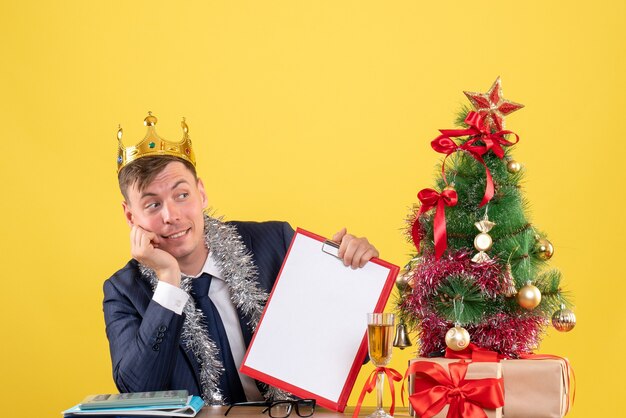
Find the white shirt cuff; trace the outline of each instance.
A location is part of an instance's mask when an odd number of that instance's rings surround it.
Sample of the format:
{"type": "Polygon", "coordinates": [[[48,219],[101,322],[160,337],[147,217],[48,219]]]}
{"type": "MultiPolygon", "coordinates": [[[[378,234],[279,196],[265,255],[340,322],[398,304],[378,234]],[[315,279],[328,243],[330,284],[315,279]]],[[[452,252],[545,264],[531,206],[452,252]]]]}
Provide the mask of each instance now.
{"type": "Polygon", "coordinates": [[[189,298],[188,294],[180,288],[165,282],[159,281],[154,292],[153,299],[155,301],[165,308],[170,310],[181,316],[184,307],[189,298]]]}

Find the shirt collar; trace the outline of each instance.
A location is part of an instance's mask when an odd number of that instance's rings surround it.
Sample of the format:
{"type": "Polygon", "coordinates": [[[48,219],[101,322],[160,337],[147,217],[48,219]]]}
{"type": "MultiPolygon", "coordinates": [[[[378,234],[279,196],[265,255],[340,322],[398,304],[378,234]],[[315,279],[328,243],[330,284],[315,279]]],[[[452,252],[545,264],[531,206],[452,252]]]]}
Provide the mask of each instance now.
{"type": "Polygon", "coordinates": [[[223,276],[221,271],[218,266],[213,256],[212,252],[209,253],[206,259],[203,267],[200,273],[194,277],[199,277],[202,273],[206,273],[218,279],[223,280],[223,276]]]}
{"type": "Polygon", "coordinates": [[[204,266],[202,266],[202,270],[195,276],[190,276],[196,279],[204,273],[209,274],[217,279],[224,280],[222,272],[217,265],[213,256],[213,253],[209,251],[209,254],[204,262],[204,266]]]}

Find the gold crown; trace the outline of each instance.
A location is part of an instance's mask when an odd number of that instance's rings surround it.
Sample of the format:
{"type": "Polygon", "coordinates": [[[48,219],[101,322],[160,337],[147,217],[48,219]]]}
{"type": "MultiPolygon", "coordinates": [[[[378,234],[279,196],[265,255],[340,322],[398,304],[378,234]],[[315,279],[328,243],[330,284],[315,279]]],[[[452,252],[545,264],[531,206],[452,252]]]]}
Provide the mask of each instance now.
{"type": "Polygon", "coordinates": [[[157,118],[148,112],[149,115],[144,119],[144,124],[147,128],[147,134],[136,146],[124,147],[122,142],[123,130],[119,125],[117,135],[118,141],[118,158],[117,156],[118,174],[123,167],[142,157],[168,155],[180,158],[189,162],[195,167],[196,163],[195,156],[192,146],[191,140],[188,134],[188,128],[184,117],[181,123],[183,134],[182,140],[178,142],[170,142],[158,136],[155,129],[157,118]]]}

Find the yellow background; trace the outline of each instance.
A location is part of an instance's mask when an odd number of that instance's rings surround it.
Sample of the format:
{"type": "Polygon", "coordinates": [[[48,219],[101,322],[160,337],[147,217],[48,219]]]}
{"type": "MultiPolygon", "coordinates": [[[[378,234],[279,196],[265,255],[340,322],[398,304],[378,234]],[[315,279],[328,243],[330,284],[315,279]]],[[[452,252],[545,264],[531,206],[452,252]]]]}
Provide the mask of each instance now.
{"type": "MultiPolygon", "coordinates": [[[[574,293],[579,324],[569,335],[549,331],[540,351],[570,357],[578,379],[577,399],[571,417],[616,416],[622,404],[624,369],[621,350],[626,343],[624,320],[624,184],[622,121],[626,103],[625,2],[533,1],[520,2],[331,1],[37,2],[3,2],[0,18],[0,126],[2,130],[0,259],[1,263],[0,322],[2,373],[0,392],[3,416],[55,416],[87,394],[114,391],[101,307],[103,281],[128,260],[129,250],[115,174],[116,127],[122,122],[127,142],[139,140],[145,132],[141,122],[149,109],[159,117],[159,133],[168,138],[180,137],[179,118],[186,116],[212,206],[228,219],[262,220],[277,219],[329,236],[345,224],[351,232],[369,237],[387,260],[403,266],[411,249],[401,235],[405,217],[420,188],[432,186],[439,156],[428,145],[440,128],[451,128],[458,108],[467,103],[462,90],[485,92],[501,74],[505,97],[527,106],[507,118],[507,126],[522,136],[514,155],[527,169],[525,188],[534,224],[547,232],[557,251],[551,263],[562,271],[566,288],[574,293]],[[35,405],[39,412],[22,412],[22,404],[35,405]]],[[[394,353],[393,366],[402,371],[412,350],[394,353]]],[[[371,370],[370,364],[363,369],[349,403],[354,404],[366,374],[371,370]]]]}

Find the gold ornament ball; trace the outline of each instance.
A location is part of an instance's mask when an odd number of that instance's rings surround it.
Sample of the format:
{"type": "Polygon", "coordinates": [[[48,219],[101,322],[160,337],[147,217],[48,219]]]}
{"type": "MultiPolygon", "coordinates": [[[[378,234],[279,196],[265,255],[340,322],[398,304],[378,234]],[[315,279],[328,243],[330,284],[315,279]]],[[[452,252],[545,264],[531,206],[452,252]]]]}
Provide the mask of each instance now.
{"type": "Polygon", "coordinates": [[[549,260],[553,256],[554,252],[554,248],[551,242],[544,238],[539,238],[536,243],[535,248],[535,252],[541,259],[545,260],[549,260]]]}
{"type": "Polygon", "coordinates": [[[411,278],[409,273],[405,270],[402,270],[400,274],[397,276],[396,281],[395,283],[397,288],[400,292],[404,292],[404,291],[407,287],[409,283],[410,278],[411,278]]]}
{"type": "Polygon", "coordinates": [[[411,277],[408,281],[407,283],[410,288],[413,289],[415,288],[415,281],[414,277],[411,277]]]}
{"type": "Polygon", "coordinates": [[[552,316],[552,323],[555,329],[561,332],[569,332],[575,327],[576,323],[576,318],[574,312],[568,309],[561,305],[561,309],[557,310],[552,316]]]}
{"type": "Polygon", "coordinates": [[[519,290],[517,294],[517,301],[520,306],[528,310],[532,310],[540,304],[541,300],[541,293],[537,287],[529,282],[519,290]]]}
{"type": "Polygon", "coordinates": [[[487,251],[492,248],[493,241],[489,234],[482,232],[477,235],[474,240],[474,245],[477,251],[487,251]]]}
{"type": "Polygon", "coordinates": [[[457,325],[447,331],[445,338],[446,346],[452,350],[459,351],[467,348],[470,342],[470,336],[467,330],[462,327],[457,325]]]}
{"type": "Polygon", "coordinates": [[[518,162],[514,160],[509,160],[507,163],[507,168],[508,172],[513,173],[511,174],[518,173],[521,169],[521,164],[518,162]]]}

